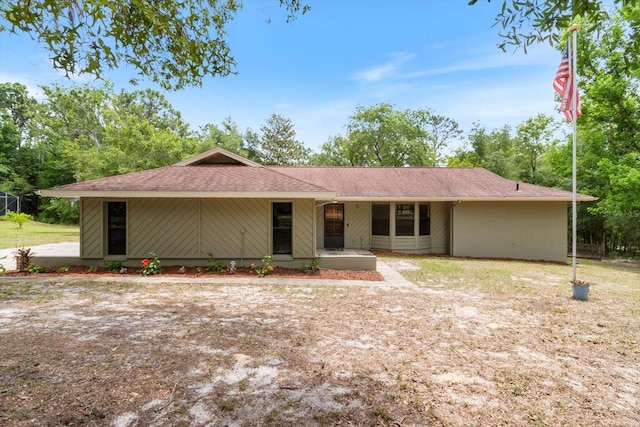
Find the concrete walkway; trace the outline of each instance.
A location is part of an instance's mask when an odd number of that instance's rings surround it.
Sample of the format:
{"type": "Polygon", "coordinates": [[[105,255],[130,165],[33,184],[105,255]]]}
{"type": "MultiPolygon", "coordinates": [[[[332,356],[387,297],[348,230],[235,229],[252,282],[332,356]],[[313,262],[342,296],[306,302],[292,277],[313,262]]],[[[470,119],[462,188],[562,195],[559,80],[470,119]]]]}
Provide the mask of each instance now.
{"type": "MultiPolygon", "coordinates": [[[[415,284],[405,279],[393,266],[377,259],[376,270],[384,277],[385,281],[343,280],[315,279],[311,277],[303,278],[239,277],[230,275],[222,277],[186,278],[175,276],[111,276],[95,277],[91,280],[102,281],[136,282],[155,283],[182,283],[186,281],[194,283],[260,284],[274,284],[295,285],[308,284],[321,285],[358,285],[362,286],[416,288],[415,284]]],[[[35,246],[31,248],[33,253],[38,256],[79,257],[79,243],[57,243],[35,246]]],[[[2,249],[0,253],[0,263],[8,270],[16,270],[15,255],[15,249],[2,249]]],[[[14,277],[0,276],[0,281],[51,280],[50,278],[33,275],[28,276],[14,277]]],[[[55,279],[62,281],[80,280],[76,277],[61,277],[55,279]]]]}
{"type": "MultiPolygon", "coordinates": [[[[46,256],[75,257],[79,257],[79,243],[75,242],[67,242],[65,243],[60,243],[40,245],[31,247],[32,253],[36,256],[46,256]]],[[[0,249],[0,263],[8,270],[16,270],[15,256],[16,254],[16,249],[0,249]]]]}

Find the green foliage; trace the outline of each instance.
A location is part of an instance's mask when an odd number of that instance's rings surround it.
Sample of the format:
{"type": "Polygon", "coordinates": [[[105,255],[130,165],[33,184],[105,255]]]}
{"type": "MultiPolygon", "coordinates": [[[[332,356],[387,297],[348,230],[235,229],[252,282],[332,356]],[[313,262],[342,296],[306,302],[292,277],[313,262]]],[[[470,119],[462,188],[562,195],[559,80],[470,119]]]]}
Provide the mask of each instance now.
{"type": "Polygon", "coordinates": [[[271,264],[272,260],[272,256],[266,255],[261,258],[261,264],[258,266],[252,263],[250,267],[259,277],[263,277],[273,272],[274,268],[271,264]]]}
{"type": "Polygon", "coordinates": [[[144,276],[156,275],[161,273],[160,261],[155,253],[150,251],[151,260],[146,258],[141,261],[142,266],[141,273],[144,276]]]}
{"type": "Polygon", "coordinates": [[[316,273],[319,269],[320,261],[320,257],[315,257],[312,261],[310,265],[305,264],[304,262],[300,270],[305,273],[310,274],[316,273]]]}
{"type": "Polygon", "coordinates": [[[227,268],[224,262],[216,261],[211,252],[208,252],[208,261],[207,270],[209,271],[222,272],[227,270],[227,268]]]}
{"type": "Polygon", "coordinates": [[[105,261],[104,264],[106,269],[111,272],[118,272],[121,270],[122,266],[122,262],[116,261],[105,261]]]}
{"type": "Polygon", "coordinates": [[[68,273],[69,271],[69,267],[65,266],[61,266],[60,268],[59,266],[58,272],[61,273],[68,273]]]}
{"type": "MultiPolygon", "coordinates": [[[[1,276],[5,275],[6,271],[6,269],[3,264],[0,263],[0,276],[1,276]]],[[[7,257],[5,256],[3,257],[0,258],[0,259],[4,259],[7,257]]]]}
{"type": "MultiPolygon", "coordinates": [[[[200,86],[205,75],[223,77],[235,73],[235,62],[226,39],[226,28],[241,8],[243,2],[234,0],[209,1],[187,0],[177,2],[173,0],[161,0],[150,2],[117,2],[102,0],[88,0],[67,2],[39,0],[28,1],[10,0],[0,3],[0,31],[22,32],[43,43],[50,52],[53,67],[64,72],[69,77],[79,74],[90,74],[101,80],[108,70],[120,68],[124,63],[135,70],[135,75],[146,77],[166,89],[181,89],[187,86],[200,86]]],[[[300,11],[303,15],[311,7],[301,4],[299,0],[279,0],[288,13],[287,21],[293,20],[300,11]]],[[[137,76],[129,81],[137,84],[137,76]]]]}
{"type": "Polygon", "coordinates": [[[350,118],[347,127],[347,135],[334,137],[321,146],[321,152],[313,157],[312,163],[319,165],[384,166],[434,166],[441,163],[442,152],[450,141],[458,137],[462,133],[454,120],[438,115],[427,109],[413,110],[396,110],[392,104],[383,103],[369,108],[358,106],[355,112],[350,118]]]}
{"type": "MultiPolygon", "coordinates": [[[[602,0],[584,0],[568,2],[567,0],[503,0],[501,10],[497,15],[493,25],[501,29],[498,34],[504,40],[497,46],[505,52],[508,45],[515,48],[522,46],[526,52],[528,47],[539,42],[547,42],[551,44],[558,44],[568,28],[574,23],[591,22],[595,27],[593,33],[596,34],[605,27],[610,18],[609,12],[610,2],[602,0]]],[[[621,10],[623,15],[627,15],[631,24],[630,42],[625,48],[625,54],[636,55],[640,50],[640,36],[637,32],[639,27],[640,17],[638,13],[639,0],[613,0],[614,10],[621,10]]],[[[476,4],[478,0],[470,0],[467,4],[472,5],[476,4]]]]}
{"type": "Polygon", "coordinates": [[[203,152],[213,148],[220,147],[247,158],[248,153],[244,146],[243,134],[238,130],[237,126],[230,117],[226,117],[219,127],[213,124],[207,124],[200,127],[200,130],[195,133],[196,140],[200,141],[200,147],[199,151],[203,152]]]}
{"type": "Polygon", "coordinates": [[[72,200],[65,198],[50,198],[47,200],[42,200],[41,205],[41,211],[39,218],[40,222],[55,224],[79,224],[79,204],[76,200],[72,200]]]}
{"type": "Polygon", "coordinates": [[[300,142],[295,139],[296,133],[291,120],[274,113],[261,128],[262,133],[259,150],[260,163],[267,165],[303,165],[309,162],[311,151],[300,142]]]}
{"type": "Polygon", "coordinates": [[[517,127],[515,141],[515,160],[518,171],[516,179],[535,184],[543,184],[544,178],[546,172],[543,166],[543,157],[545,152],[549,146],[557,142],[554,136],[558,127],[558,123],[552,118],[543,114],[538,114],[536,117],[530,118],[517,127]]]}
{"type": "Polygon", "coordinates": [[[45,273],[49,271],[49,269],[47,266],[41,265],[33,265],[28,268],[28,272],[31,274],[34,274],[45,273]]]}
{"type": "Polygon", "coordinates": [[[22,229],[23,224],[33,220],[32,216],[23,212],[19,213],[11,211],[8,211],[6,215],[0,217],[0,219],[13,223],[18,224],[18,229],[22,229]]]}

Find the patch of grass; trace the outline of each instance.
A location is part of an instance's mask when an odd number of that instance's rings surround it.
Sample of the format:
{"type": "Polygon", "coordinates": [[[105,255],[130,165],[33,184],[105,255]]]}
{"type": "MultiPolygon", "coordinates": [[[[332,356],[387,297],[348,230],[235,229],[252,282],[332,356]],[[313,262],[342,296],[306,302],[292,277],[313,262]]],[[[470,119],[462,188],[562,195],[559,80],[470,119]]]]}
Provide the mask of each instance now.
{"type": "Polygon", "coordinates": [[[51,290],[45,287],[36,286],[26,283],[22,283],[12,284],[14,283],[6,285],[0,285],[0,300],[14,300],[18,299],[23,300],[27,300],[31,299],[38,303],[43,303],[57,299],[62,298],[63,294],[61,291],[55,290],[51,290]]]}
{"type": "Polygon", "coordinates": [[[378,407],[373,411],[373,415],[378,418],[379,418],[384,421],[390,421],[393,419],[389,413],[385,408],[378,407]]]}
{"type": "MultiPolygon", "coordinates": [[[[444,289],[474,289],[489,293],[527,295],[538,295],[542,292],[570,289],[569,282],[572,276],[572,268],[570,262],[565,265],[548,263],[505,260],[464,259],[452,258],[429,258],[408,256],[405,258],[420,266],[418,270],[401,272],[407,279],[423,286],[444,289]]],[[[615,286],[617,294],[640,302],[640,289],[637,285],[640,269],[610,262],[587,260],[578,260],[578,278],[597,285],[615,286]]]]}
{"type": "Polygon", "coordinates": [[[32,292],[32,286],[28,284],[22,283],[17,284],[11,284],[4,286],[0,284],[0,300],[14,298],[12,297],[30,295],[32,292]]]}
{"type": "Polygon", "coordinates": [[[224,412],[230,412],[234,410],[235,408],[235,402],[230,400],[223,400],[219,405],[219,409],[224,412]]]}
{"type": "Polygon", "coordinates": [[[48,224],[37,222],[26,222],[21,229],[17,229],[16,226],[8,221],[0,221],[0,249],[8,249],[22,247],[29,247],[44,244],[67,242],[79,242],[79,227],[75,226],[48,224]]]}

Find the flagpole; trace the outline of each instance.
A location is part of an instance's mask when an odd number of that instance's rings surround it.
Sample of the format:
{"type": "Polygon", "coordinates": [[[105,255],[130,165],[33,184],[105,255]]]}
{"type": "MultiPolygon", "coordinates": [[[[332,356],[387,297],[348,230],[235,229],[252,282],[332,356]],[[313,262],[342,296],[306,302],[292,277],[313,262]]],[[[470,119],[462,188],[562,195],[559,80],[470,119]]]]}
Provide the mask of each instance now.
{"type": "Polygon", "coordinates": [[[577,107],[577,84],[576,80],[577,56],[577,31],[582,27],[578,24],[574,24],[568,30],[571,34],[572,38],[571,47],[570,77],[572,85],[571,109],[572,115],[572,169],[572,266],[573,282],[575,285],[577,278],[576,266],[577,252],[577,162],[577,127],[576,125],[578,112],[577,107]]]}

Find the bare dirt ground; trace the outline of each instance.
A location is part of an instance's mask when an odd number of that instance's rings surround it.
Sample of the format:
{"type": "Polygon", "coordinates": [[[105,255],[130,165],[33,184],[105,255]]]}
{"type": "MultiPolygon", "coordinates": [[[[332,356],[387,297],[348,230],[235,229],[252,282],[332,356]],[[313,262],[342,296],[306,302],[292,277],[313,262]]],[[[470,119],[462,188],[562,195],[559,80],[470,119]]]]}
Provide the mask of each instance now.
{"type": "Polygon", "coordinates": [[[635,298],[627,300],[607,291],[607,283],[601,284],[586,303],[571,299],[561,279],[548,274],[544,285],[529,279],[537,268],[534,264],[530,277],[525,274],[513,279],[515,292],[505,293],[474,289],[449,289],[443,282],[418,281],[415,288],[395,288],[381,281],[366,286],[330,286],[302,280],[298,286],[146,283],[120,283],[79,278],[64,282],[52,278],[34,282],[0,282],[0,425],[17,426],[193,426],[315,425],[456,426],[489,425],[640,426],[640,309],[635,298]]]}

